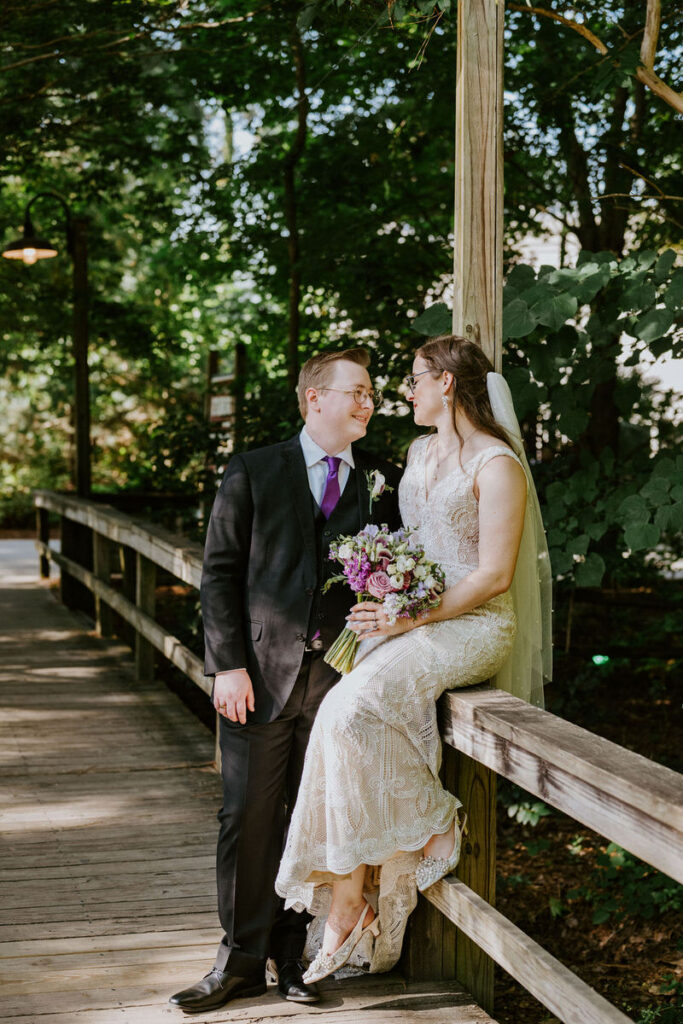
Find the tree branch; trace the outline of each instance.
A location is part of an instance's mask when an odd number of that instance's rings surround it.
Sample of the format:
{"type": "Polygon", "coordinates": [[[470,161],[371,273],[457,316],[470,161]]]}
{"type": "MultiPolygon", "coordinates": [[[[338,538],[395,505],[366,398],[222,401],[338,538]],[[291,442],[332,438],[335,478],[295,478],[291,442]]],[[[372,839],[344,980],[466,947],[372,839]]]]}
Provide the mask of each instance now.
{"type": "Polygon", "coordinates": [[[542,16],[558,22],[578,33],[588,41],[603,55],[607,54],[608,50],[607,46],[589,29],[585,25],[543,8],[525,6],[508,2],[507,8],[515,11],[542,16]]]}
{"type": "Polygon", "coordinates": [[[660,0],[647,0],[646,21],[641,45],[640,56],[643,65],[645,69],[653,70],[661,19],[661,4],[660,0]]]}
{"type": "Polygon", "coordinates": [[[683,93],[678,93],[664,82],[651,70],[645,67],[639,66],[636,72],[637,78],[661,99],[678,112],[683,114],[683,93]]]}

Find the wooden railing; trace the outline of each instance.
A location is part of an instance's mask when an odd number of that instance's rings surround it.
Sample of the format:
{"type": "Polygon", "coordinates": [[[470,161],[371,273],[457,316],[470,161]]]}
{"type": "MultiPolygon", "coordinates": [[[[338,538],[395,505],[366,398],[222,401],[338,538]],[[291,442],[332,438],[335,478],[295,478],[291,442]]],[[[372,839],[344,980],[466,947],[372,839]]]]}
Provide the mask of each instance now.
{"type": "MultiPolygon", "coordinates": [[[[495,909],[495,784],[499,774],[683,883],[683,785],[679,774],[498,690],[483,686],[445,693],[439,703],[444,750],[444,783],[458,794],[468,812],[468,827],[457,877],[449,876],[432,887],[411,916],[402,964],[407,973],[416,980],[457,979],[489,1013],[493,1010],[493,962],[497,963],[566,1024],[626,1024],[630,1020],[495,909]]],[[[111,609],[133,628],[136,668],[140,679],[153,675],[153,651],[157,649],[208,695],[212,687],[203,674],[201,660],[155,621],[155,581],[158,566],[196,589],[201,581],[202,547],[105,506],[43,490],[35,493],[42,574],[48,575],[50,558],[60,566],[62,597],[72,604],[75,584],[82,584],[93,594],[96,626],[103,635],[112,632],[111,609]],[[49,513],[60,515],[62,550],[58,553],[49,547],[49,513]],[[112,586],[113,571],[121,574],[121,590],[112,586]]]]}

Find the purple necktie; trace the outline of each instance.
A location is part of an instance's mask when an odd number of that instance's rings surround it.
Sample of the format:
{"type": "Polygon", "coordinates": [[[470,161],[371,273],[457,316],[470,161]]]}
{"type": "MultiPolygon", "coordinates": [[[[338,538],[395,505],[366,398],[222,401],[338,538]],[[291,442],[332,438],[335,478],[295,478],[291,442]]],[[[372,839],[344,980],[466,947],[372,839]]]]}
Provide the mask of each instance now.
{"type": "Polygon", "coordinates": [[[338,476],[339,465],[341,461],[340,457],[325,456],[325,460],[328,465],[328,473],[325,488],[320,507],[322,512],[326,519],[329,519],[340,498],[340,492],[338,476]]]}

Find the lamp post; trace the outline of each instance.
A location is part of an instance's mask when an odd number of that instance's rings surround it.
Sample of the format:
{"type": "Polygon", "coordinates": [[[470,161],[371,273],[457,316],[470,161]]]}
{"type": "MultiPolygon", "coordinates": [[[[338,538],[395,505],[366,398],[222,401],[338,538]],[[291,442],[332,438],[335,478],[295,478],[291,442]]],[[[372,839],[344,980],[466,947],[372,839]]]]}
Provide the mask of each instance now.
{"type": "Polygon", "coordinates": [[[74,366],[75,476],[74,482],[77,494],[81,497],[88,497],[91,489],[89,375],[88,362],[88,308],[87,249],[87,218],[80,216],[72,216],[70,209],[61,196],[51,192],[41,192],[34,196],[26,207],[23,232],[22,236],[3,249],[2,256],[8,259],[19,259],[29,266],[40,260],[57,256],[58,250],[48,241],[37,236],[30,215],[31,208],[38,199],[49,197],[57,200],[64,209],[67,250],[73,261],[73,344],[74,366]]]}

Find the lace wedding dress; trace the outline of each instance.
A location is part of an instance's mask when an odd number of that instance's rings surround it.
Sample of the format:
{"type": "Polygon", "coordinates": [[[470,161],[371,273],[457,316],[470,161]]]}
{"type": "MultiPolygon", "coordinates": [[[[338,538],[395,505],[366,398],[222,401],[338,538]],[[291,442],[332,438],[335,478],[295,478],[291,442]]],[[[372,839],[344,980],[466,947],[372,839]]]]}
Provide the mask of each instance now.
{"type": "MultiPolygon", "coordinates": [[[[414,869],[429,836],[447,831],[461,801],[442,788],[438,775],[442,756],[435,702],[444,690],[478,683],[494,675],[511,651],[516,621],[508,592],[455,619],[426,624],[396,637],[361,642],[353,671],[341,679],[324,699],[311,732],[300,789],[276,883],[277,892],[298,909],[306,908],[316,917],[310,927],[305,956],[312,959],[319,946],[331,896],[330,882],[363,864],[370,866],[366,875],[366,896],[379,913],[382,934],[375,940],[368,934],[356,949],[349,963],[375,972],[389,970],[399,958],[407,918],[416,903],[414,869]]],[[[473,571],[478,565],[478,504],[472,489],[477,474],[488,461],[502,455],[520,461],[508,447],[493,444],[429,487],[425,471],[429,436],[416,440],[398,492],[404,525],[414,527],[428,557],[443,566],[448,588],[473,571]]]]}

